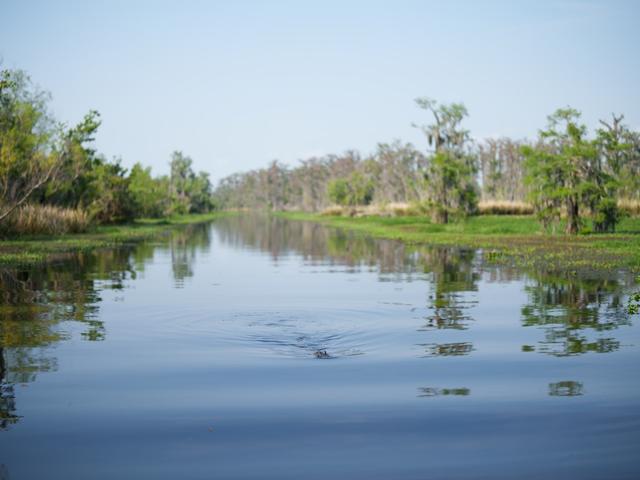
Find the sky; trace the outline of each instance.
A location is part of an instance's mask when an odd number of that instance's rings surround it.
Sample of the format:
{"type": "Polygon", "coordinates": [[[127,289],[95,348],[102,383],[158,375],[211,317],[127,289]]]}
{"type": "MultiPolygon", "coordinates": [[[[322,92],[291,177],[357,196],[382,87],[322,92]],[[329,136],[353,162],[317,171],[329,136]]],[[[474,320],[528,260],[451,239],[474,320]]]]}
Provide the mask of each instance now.
{"type": "Polygon", "coordinates": [[[25,69],[36,85],[52,93],[51,110],[58,119],[74,125],[91,109],[99,110],[103,120],[95,146],[109,158],[120,157],[127,168],[140,161],[158,174],[167,173],[171,151],[180,150],[194,159],[194,169],[208,171],[216,181],[231,173],[263,167],[274,158],[293,166],[299,159],[353,149],[371,153],[378,143],[401,139],[426,149],[426,141],[412,124],[431,120],[413,101],[423,95],[445,102],[463,102],[470,112],[465,125],[477,139],[493,136],[534,137],[555,109],[569,105],[581,111],[590,129],[613,113],[624,113],[627,124],[640,130],[640,1],[587,0],[538,1],[329,1],[58,1],[0,0],[0,57],[3,68],[25,69]]]}

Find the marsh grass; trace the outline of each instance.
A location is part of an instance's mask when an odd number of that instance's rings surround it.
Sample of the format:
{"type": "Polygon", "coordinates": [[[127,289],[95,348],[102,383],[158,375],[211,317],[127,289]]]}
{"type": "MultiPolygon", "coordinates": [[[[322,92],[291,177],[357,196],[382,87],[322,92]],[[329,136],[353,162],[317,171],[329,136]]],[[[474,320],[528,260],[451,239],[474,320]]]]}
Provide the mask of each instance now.
{"type": "MultiPolygon", "coordinates": [[[[363,206],[346,206],[332,205],[323,210],[320,215],[324,216],[351,217],[376,216],[388,217],[399,216],[423,216],[429,213],[426,207],[417,202],[409,203],[396,202],[387,204],[375,204],[363,206]]],[[[533,206],[525,202],[493,200],[483,201],[478,204],[478,213],[481,215],[533,215],[534,211],[533,206]]]]}
{"type": "Polygon", "coordinates": [[[59,235],[85,232],[90,227],[90,221],[88,215],[83,211],[79,209],[70,209],[47,205],[25,205],[15,211],[0,224],[0,232],[3,236],[28,235],[59,235]]]}
{"type": "Polygon", "coordinates": [[[427,213],[424,207],[417,203],[408,203],[396,202],[385,204],[374,204],[363,206],[345,206],[333,205],[326,208],[319,213],[318,215],[332,217],[360,217],[375,216],[386,217],[419,216],[427,213]]]}
{"type": "Polygon", "coordinates": [[[618,207],[626,214],[632,216],[640,216],[640,200],[626,199],[619,199],[618,202],[618,207]]]}
{"type": "MultiPolygon", "coordinates": [[[[334,217],[355,217],[378,216],[384,217],[395,216],[421,216],[429,214],[427,209],[418,202],[410,203],[396,202],[387,204],[375,204],[363,206],[347,206],[331,205],[319,213],[323,216],[334,217]]],[[[512,215],[519,216],[535,214],[533,206],[527,202],[517,201],[494,200],[484,200],[478,203],[478,215],[512,215]]],[[[640,200],[622,199],[618,201],[618,206],[622,212],[628,216],[636,217],[640,216],[640,200]]]]}
{"type": "Polygon", "coordinates": [[[487,200],[479,202],[478,207],[478,211],[480,215],[533,215],[534,209],[532,205],[525,202],[497,200],[487,200]]]}

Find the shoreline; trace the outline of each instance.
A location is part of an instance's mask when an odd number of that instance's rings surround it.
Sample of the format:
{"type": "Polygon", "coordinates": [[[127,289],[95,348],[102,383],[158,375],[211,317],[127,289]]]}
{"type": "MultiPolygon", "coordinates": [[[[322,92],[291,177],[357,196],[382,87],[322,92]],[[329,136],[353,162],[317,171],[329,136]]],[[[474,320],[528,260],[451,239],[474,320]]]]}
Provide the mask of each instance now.
{"type": "Polygon", "coordinates": [[[550,271],[565,271],[569,274],[590,270],[609,271],[623,269],[640,273],[640,218],[626,218],[620,223],[619,233],[609,234],[588,234],[573,236],[543,233],[534,217],[528,216],[486,215],[469,218],[462,222],[443,225],[434,224],[424,217],[384,217],[378,216],[348,217],[336,217],[298,212],[274,212],[274,216],[297,221],[308,221],[356,232],[374,237],[399,240],[408,244],[442,246],[468,247],[484,250],[485,258],[493,262],[511,263],[517,266],[540,268],[550,271]]]}
{"type": "MultiPolygon", "coordinates": [[[[462,222],[443,225],[434,224],[424,217],[410,216],[387,217],[379,216],[341,217],[299,212],[271,212],[273,216],[294,221],[308,221],[373,237],[397,240],[412,245],[444,246],[481,249],[486,260],[496,263],[511,263],[517,266],[564,272],[571,274],[593,270],[608,272],[623,269],[636,273],[640,271],[640,217],[625,218],[620,226],[620,234],[587,234],[575,236],[543,233],[533,216],[503,215],[487,215],[472,217],[462,222]]],[[[54,261],[67,254],[103,248],[112,248],[128,242],[138,242],[182,226],[208,222],[231,215],[237,215],[238,211],[219,211],[206,214],[196,214],[157,219],[140,219],[128,224],[99,226],[85,233],[56,236],[33,236],[0,240],[0,266],[30,265],[54,261]]]]}
{"type": "Polygon", "coordinates": [[[37,236],[19,237],[0,240],[0,267],[14,266],[18,265],[26,266],[54,261],[67,254],[93,250],[101,248],[112,248],[128,242],[137,242],[173,229],[188,225],[209,222],[235,213],[222,211],[203,214],[193,214],[155,219],[139,219],[131,223],[116,225],[101,225],[83,233],[54,236],[49,235],[37,236]]]}

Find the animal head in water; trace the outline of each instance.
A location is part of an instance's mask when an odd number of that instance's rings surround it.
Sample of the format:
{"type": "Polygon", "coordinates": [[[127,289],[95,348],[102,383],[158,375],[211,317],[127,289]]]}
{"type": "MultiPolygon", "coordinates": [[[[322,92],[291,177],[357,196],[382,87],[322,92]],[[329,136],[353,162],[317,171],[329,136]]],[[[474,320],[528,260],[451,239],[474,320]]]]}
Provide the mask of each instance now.
{"type": "Polygon", "coordinates": [[[317,358],[322,359],[327,359],[332,357],[326,352],[328,351],[325,350],[318,350],[314,352],[314,356],[317,358]]]}

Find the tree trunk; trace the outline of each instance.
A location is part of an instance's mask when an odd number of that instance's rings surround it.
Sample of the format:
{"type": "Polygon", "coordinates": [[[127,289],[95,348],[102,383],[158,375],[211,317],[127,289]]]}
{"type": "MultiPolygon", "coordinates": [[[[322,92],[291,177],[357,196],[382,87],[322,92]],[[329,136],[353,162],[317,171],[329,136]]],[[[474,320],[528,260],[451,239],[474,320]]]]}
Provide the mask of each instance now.
{"type": "Polygon", "coordinates": [[[566,233],[570,235],[576,235],[579,231],[579,206],[577,200],[569,197],[567,204],[567,220],[566,233]]]}
{"type": "Polygon", "coordinates": [[[448,212],[447,210],[442,208],[436,207],[433,212],[432,215],[432,221],[437,224],[447,224],[448,222],[448,212]]]}
{"type": "Polygon", "coordinates": [[[36,180],[34,184],[29,186],[19,199],[10,204],[2,211],[0,211],[0,222],[7,218],[12,212],[24,204],[34,192],[55,177],[58,169],[62,164],[64,157],[64,150],[58,157],[51,167],[45,172],[43,177],[36,180]]]}

